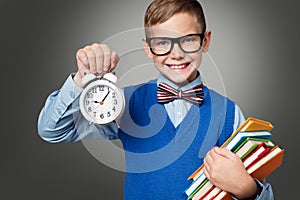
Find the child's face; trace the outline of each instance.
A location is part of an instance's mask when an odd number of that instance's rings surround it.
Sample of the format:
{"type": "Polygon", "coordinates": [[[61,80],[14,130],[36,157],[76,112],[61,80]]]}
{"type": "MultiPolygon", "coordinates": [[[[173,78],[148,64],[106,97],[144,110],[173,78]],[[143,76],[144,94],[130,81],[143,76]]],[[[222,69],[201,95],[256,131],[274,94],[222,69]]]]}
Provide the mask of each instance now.
{"type": "MultiPolygon", "coordinates": [[[[202,45],[201,49],[195,52],[191,53],[187,53],[182,50],[177,43],[174,43],[173,47],[169,53],[163,56],[155,55],[151,52],[148,45],[144,38],[144,43],[147,55],[151,59],[153,59],[155,65],[159,72],[163,74],[167,78],[171,81],[179,86],[185,85],[189,82],[193,81],[197,75],[197,71],[201,63],[202,59],[202,52],[206,52],[208,49],[211,35],[211,31],[206,31],[205,39],[203,39],[202,45]]],[[[175,15],[165,22],[151,27],[151,38],[158,37],[164,37],[175,38],[190,34],[200,34],[204,32],[196,21],[195,17],[184,13],[180,13],[175,15]]],[[[185,48],[185,43],[189,46],[190,39],[180,42],[183,49],[185,48]]],[[[161,42],[157,42],[158,46],[163,46],[167,43],[165,41],[161,42]]]]}

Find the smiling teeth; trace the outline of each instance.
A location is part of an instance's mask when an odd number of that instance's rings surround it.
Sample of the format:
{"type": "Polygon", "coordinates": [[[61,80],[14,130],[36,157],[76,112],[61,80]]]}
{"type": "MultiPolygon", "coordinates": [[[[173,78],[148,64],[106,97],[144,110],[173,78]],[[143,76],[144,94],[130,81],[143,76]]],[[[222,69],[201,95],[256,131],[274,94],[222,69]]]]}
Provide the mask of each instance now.
{"type": "Polygon", "coordinates": [[[170,68],[175,69],[181,69],[185,67],[185,65],[176,65],[174,66],[170,66],[170,68]]]}

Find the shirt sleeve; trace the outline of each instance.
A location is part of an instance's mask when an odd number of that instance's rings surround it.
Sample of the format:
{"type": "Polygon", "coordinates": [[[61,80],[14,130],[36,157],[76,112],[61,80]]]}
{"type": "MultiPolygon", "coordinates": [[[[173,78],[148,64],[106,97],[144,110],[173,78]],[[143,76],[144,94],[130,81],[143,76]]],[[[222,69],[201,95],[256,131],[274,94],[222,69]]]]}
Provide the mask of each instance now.
{"type": "MultiPolygon", "coordinates": [[[[255,180],[257,183],[261,188],[261,193],[256,195],[255,199],[258,200],[274,200],[273,191],[271,185],[264,180],[261,182],[256,179],[255,180]]],[[[235,200],[239,200],[236,197],[232,196],[232,198],[235,200]]]]}
{"type": "Polygon", "coordinates": [[[83,89],[77,86],[74,82],[71,74],[67,79],[63,85],[60,90],[55,91],[49,95],[46,101],[44,106],[41,111],[38,118],[38,133],[42,139],[46,141],[51,143],[64,142],[75,142],[84,139],[117,139],[117,134],[118,128],[114,124],[110,124],[105,126],[101,126],[89,123],[82,115],[79,108],[79,97],[83,89]]]}
{"type": "Polygon", "coordinates": [[[236,130],[239,126],[243,125],[242,124],[245,120],[245,118],[239,106],[237,105],[235,105],[235,110],[234,125],[233,130],[236,130]]]}

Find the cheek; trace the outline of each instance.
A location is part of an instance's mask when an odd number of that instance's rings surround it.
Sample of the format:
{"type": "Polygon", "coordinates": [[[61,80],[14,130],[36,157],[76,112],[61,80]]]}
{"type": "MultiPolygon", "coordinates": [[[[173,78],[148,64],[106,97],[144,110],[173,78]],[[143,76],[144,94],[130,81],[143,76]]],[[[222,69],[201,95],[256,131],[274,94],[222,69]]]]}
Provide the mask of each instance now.
{"type": "Polygon", "coordinates": [[[202,52],[192,55],[190,55],[191,59],[192,59],[195,66],[196,67],[198,68],[200,65],[202,61],[202,52]]]}
{"type": "Polygon", "coordinates": [[[159,68],[164,66],[166,58],[165,56],[158,56],[160,57],[156,56],[154,58],[153,56],[153,61],[156,67],[160,67],[159,68]]]}

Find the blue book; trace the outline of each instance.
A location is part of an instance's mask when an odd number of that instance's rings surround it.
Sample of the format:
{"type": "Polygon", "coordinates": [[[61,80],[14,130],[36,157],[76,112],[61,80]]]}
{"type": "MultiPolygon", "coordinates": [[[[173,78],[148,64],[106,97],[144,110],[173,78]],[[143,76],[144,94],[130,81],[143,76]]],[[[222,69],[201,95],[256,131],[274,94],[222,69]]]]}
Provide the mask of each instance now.
{"type": "Polygon", "coordinates": [[[245,140],[250,137],[251,138],[257,138],[262,139],[269,140],[272,135],[271,132],[267,131],[239,131],[234,137],[225,147],[225,148],[230,150],[233,151],[245,140]]]}

